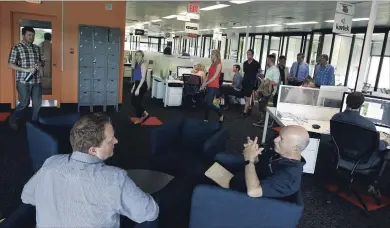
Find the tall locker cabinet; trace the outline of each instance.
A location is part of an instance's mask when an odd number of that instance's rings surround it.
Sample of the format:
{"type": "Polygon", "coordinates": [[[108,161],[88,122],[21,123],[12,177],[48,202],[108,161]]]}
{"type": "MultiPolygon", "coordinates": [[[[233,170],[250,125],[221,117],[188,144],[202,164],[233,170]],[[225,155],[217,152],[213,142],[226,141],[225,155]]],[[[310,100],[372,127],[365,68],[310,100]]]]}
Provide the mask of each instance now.
{"type": "Polygon", "coordinates": [[[103,106],[103,110],[106,111],[106,106],[114,105],[118,112],[119,78],[120,56],[120,29],[114,28],[87,26],[82,25],[79,30],[79,83],[78,106],[78,111],[81,106],[89,106],[92,113],[93,109],[93,106],[103,106]]]}

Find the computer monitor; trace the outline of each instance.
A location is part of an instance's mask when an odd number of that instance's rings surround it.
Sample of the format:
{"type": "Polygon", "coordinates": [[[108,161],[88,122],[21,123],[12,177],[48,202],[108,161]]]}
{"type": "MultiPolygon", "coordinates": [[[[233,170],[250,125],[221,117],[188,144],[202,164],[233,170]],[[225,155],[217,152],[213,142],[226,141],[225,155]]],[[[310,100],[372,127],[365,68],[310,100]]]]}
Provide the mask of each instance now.
{"type": "Polygon", "coordinates": [[[177,77],[183,77],[183,74],[192,74],[192,72],[191,72],[193,68],[194,67],[186,66],[177,66],[177,77]]]}
{"type": "MultiPolygon", "coordinates": [[[[377,126],[377,130],[379,131],[388,133],[388,131],[390,131],[390,100],[389,98],[387,98],[365,95],[365,101],[361,107],[360,110],[360,115],[365,117],[371,120],[377,126]]],[[[346,101],[347,97],[351,93],[347,92],[343,94],[343,104],[340,110],[343,111],[347,108],[346,101]]]]}

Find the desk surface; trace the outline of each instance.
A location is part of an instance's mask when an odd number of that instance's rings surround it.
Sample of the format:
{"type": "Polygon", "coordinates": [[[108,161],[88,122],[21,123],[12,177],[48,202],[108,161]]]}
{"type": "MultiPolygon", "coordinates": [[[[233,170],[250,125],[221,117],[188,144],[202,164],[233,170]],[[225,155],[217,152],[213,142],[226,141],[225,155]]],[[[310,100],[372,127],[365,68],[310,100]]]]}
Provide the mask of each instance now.
{"type": "MultiPolygon", "coordinates": [[[[328,135],[330,134],[330,121],[311,120],[307,120],[307,124],[306,122],[301,125],[303,127],[308,131],[310,132],[328,135]],[[311,126],[314,124],[318,124],[320,127],[319,129],[315,129],[311,126]]],[[[267,107],[267,111],[278,124],[283,127],[285,126],[294,125],[300,125],[295,121],[290,121],[282,120],[277,116],[275,107],[267,107]]]]}
{"type": "Polygon", "coordinates": [[[133,169],[131,170],[127,170],[127,174],[140,189],[145,192],[151,194],[161,190],[162,189],[171,181],[174,177],[168,174],[156,171],[143,169],[133,169]]]}

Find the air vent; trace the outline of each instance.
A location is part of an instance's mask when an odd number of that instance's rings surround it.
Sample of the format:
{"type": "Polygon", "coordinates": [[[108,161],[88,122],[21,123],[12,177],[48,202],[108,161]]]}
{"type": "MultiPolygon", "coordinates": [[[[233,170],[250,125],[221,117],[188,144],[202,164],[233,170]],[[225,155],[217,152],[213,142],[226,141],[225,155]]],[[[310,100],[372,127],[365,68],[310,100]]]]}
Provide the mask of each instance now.
{"type": "Polygon", "coordinates": [[[289,20],[294,20],[296,18],[289,16],[287,17],[283,17],[284,19],[289,20]]]}

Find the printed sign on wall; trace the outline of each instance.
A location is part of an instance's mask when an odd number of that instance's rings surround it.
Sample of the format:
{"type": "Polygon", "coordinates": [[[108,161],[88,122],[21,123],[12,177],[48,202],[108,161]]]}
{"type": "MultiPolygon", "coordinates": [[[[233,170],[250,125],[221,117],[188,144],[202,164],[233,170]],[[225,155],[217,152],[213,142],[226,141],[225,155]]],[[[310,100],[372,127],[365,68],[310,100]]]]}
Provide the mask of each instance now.
{"type": "Polygon", "coordinates": [[[194,23],[186,22],[185,25],[185,33],[192,34],[197,34],[198,36],[199,32],[199,25],[198,23],[194,23]]]}

